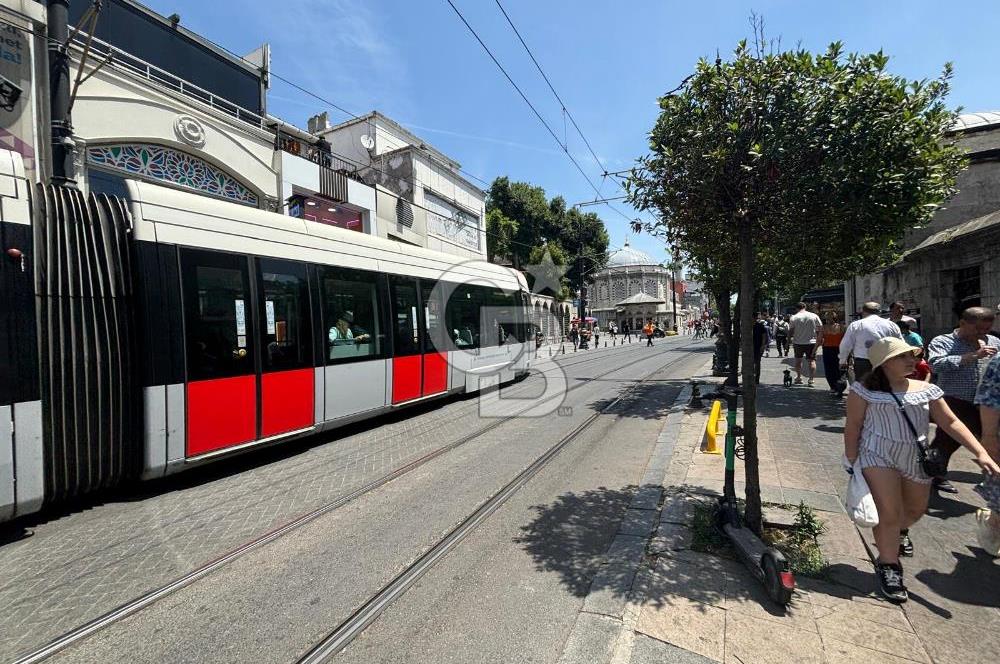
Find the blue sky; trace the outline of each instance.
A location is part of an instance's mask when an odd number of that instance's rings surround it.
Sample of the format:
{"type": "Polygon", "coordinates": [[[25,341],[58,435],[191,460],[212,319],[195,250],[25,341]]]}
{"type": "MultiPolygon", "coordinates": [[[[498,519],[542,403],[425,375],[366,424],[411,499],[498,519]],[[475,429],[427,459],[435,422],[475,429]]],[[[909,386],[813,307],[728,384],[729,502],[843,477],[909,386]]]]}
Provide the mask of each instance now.
{"type": "MultiPolygon", "coordinates": [[[[944,3],[939,0],[759,0],[755,2],[712,0],[500,0],[609,172],[626,168],[646,149],[645,136],[657,116],[656,97],[677,85],[691,71],[698,57],[730,52],[738,40],[749,35],[748,16],[752,10],[764,18],[769,36],[780,37],[784,46],[820,50],[833,40],[842,40],[848,50],[869,51],[881,48],[891,57],[891,71],[912,78],[936,77],[945,61],[955,62],[955,74],[951,103],[971,111],[1000,109],[1000,43],[995,34],[1000,21],[1000,2],[944,3]]],[[[595,198],[591,188],[444,0],[143,0],[161,14],[179,13],[185,26],[234,51],[246,54],[265,41],[272,44],[272,70],[358,114],[377,108],[463,164],[464,169],[488,181],[499,175],[529,181],[565,198],[570,204],[595,198]]],[[[452,0],[560,137],[564,126],[561,109],[492,0],[452,0]]],[[[268,111],[303,127],[308,116],[327,109],[334,123],[347,116],[277,81],[271,88],[268,111]]],[[[603,206],[587,208],[602,215],[616,248],[626,240],[661,260],[665,257],[661,243],[647,236],[631,236],[625,218],[603,206]]],[[[606,197],[622,195],[615,181],[601,181],[602,170],[569,125],[568,147],[606,197]]],[[[618,202],[614,205],[628,217],[649,217],[618,202]]]]}

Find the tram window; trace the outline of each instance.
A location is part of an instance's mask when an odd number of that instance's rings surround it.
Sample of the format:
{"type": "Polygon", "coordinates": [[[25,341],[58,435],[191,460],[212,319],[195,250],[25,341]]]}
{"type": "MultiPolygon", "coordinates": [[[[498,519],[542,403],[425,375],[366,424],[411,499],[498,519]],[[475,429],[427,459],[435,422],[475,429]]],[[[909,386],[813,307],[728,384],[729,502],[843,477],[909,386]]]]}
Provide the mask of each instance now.
{"type": "Polygon", "coordinates": [[[457,285],[448,299],[446,313],[447,328],[453,344],[460,350],[480,347],[480,307],[483,301],[480,287],[468,285],[457,285]]]}
{"type": "Polygon", "coordinates": [[[491,321],[491,333],[496,345],[503,345],[509,341],[513,342],[519,340],[518,321],[514,294],[505,292],[501,290],[491,290],[489,294],[489,301],[490,305],[489,314],[491,321]]]}
{"type": "Polygon", "coordinates": [[[261,258],[259,264],[261,291],[263,296],[262,353],[264,371],[277,371],[312,367],[311,322],[308,297],[308,281],[305,265],[292,262],[261,258]]]}
{"type": "Polygon", "coordinates": [[[425,331],[424,342],[424,352],[433,352],[446,349],[444,333],[445,318],[441,299],[446,296],[449,289],[447,284],[438,284],[432,281],[421,280],[421,291],[424,310],[425,331]]]}
{"type": "Polygon", "coordinates": [[[420,337],[418,323],[418,309],[419,305],[415,280],[408,278],[394,278],[391,283],[391,287],[393,302],[393,313],[394,355],[399,356],[421,354],[420,337]]]}
{"type": "Polygon", "coordinates": [[[329,267],[320,269],[322,285],[322,301],[326,334],[327,364],[376,358],[383,355],[384,336],[380,328],[378,298],[377,275],[370,272],[329,267]]]}
{"type": "Polygon", "coordinates": [[[185,310],[188,381],[194,381],[254,374],[252,309],[250,299],[248,264],[246,257],[207,251],[181,250],[181,271],[185,310]]]}

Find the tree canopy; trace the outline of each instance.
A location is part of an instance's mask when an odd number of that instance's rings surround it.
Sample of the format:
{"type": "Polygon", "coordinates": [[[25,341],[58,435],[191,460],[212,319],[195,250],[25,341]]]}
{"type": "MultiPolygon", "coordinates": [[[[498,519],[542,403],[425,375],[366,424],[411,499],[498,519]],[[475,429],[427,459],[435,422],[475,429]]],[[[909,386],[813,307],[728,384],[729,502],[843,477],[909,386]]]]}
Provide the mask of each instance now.
{"type": "Polygon", "coordinates": [[[559,196],[548,199],[543,188],[524,182],[511,181],[507,176],[495,178],[489,189],[487,199],[487,251],[489,260],[508,260],[518,269],[537,263],[547,248],[557,265],[568,265],[565,280],[574,287],[578,284],[581,269],[586,280],[606,264],[609,238],[603,222],[597,214],[567,207],[564,199],[559,196]]]}
{"type": "Polygon", "coordinates": [[[887,72],[889,58],[882,53],[844,55],[842,43],[834,43],[821,55],[801,50],[761,53],[742,41],[729,62],[700,60],[693,74],[680,89],[659,99],[661,113],[649,135],[650,154],[642,159],[627,183],[631,202],[639,208],[657,210],[662,221],[652,226],[689,255],[700,273],[710,279],[719,271],[734,275],[737,258],[734,218],[750,218],[756,252],[758,279],[816,285],[846,278],[893,262],[899,255],[904,230],[927,223],[937,208],[953,193],[955,177],[964,164],[960,151],[945,136],[956,116],[944,103],[952,72],[949,64],[938,79],[912,82],[887,72]]]}
{"type": "MultiPolygon", "coordinates": [[[[927,223],[937,208],[950,196],[965,159],[947,134],[956,116],[944,103],[953,70],[947,64],[937,80],[910,81],[887,72],[889,58],[882,53],[844,55],[841,43],[832,43],[825,53],[773,49],[763,38],[761,23],[755,22],[754,46],[740,41],[730,61],[702,59],[680,87],[659,99],[660,114],[649,136],[649,153],[630,174],[626,190],[635,208],[657,211],[660,221],[647,227],[686,253],[696,273],[726,297],[739,281],[741,329],[750,331],[759,294],[772,283],[820,285],[889,264],[899,256],[904,230],[927,223]]],[[[750,333],[741,340],[746,481],[746,522],[759,533],[762,523],[757,462],[755,360],[750,333]]]]}

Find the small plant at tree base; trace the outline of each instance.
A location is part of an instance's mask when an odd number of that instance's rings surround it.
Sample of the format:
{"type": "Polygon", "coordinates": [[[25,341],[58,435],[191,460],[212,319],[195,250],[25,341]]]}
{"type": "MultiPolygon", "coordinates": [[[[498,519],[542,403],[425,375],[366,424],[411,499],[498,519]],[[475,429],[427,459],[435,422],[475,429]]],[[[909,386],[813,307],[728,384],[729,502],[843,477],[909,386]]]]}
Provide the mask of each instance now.
{"type": "Polygon", "coordinates": [[[796,510],[796,515],[791,529],[769,529],[765,531],[765,541],[776,548],[784,554],[793,572],[804,576],[822,576],[827,566],[817,539],[826,531],[826,526],[816,515],[812,508],[800,502],[796,510]]]}
{"type": "Polygon", "coordinates": [[[718,504],[714,501],[698,504],[694,509],[690,527],[692,534],[691,550],[706,553],[718,553],[725,550],[728,546],[728,540],[718,531],[717,522],[718,504]]]}
{"type": "Polygon", "coordinates": [[[816,515],[814,510],[801,501],[797,508],[797,512],[794,521],[795,532],[802,536],[809,536],[814,542],[818,542],[818,537],[826,532],[826,526],[816,515]]]}

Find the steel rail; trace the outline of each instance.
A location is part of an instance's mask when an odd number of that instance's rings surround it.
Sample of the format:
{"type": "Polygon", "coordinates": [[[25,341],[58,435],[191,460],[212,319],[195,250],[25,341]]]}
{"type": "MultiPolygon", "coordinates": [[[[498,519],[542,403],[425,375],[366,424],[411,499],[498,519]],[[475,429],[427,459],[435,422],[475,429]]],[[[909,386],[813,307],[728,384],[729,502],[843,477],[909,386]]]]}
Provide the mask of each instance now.
{"type": "Polygon", "coordinates": [[[494,495],[479,505],[473,513],[459,524],[370,599],[322,640],[297,660],[298,664],[323,664],[346,647],[439,561],[508,500],[566,447],[600,418],[621,403],[639,387],[656,374],[683,361],[686,357],[680,357],[658,367],[641,379],[600,410],[589,415],[586,419],[547,450],[494,495]]]}
{"type": "MultiPolygon", "coordinates": [[[[471,433],[432,451],[330,502],[300,516],[287,523],[253,539],[161,586],[147,592],[71,630],[13,661],[11,664],[36,664],[74,644],[123,619],[139,612],[167,596],[190,585],[239,558],[274,541],[330,512],[340,508],[374,490],[412,471],[438,457],[499,427],[538,405],[533,404],[511,415],[503,417],[471,433]]],[[[644,356],[614,368],[596,377],[600,378],[648,359],[644,356]]],[[[589,381],[570,386],[565,393],[550,397],[541,403],[553,400],[586,385],[589,381]]],[[[678,358],[660,369],[684,359],[678,358]]],[[[647,377],[628,390],[634,390],[647,377]]],[[[676,349],[687,348],[691,344],[686,344],[676,349]]],[[[573,366],[587,362],[574,362],[573,366]]],[[[621,395],[612,404],[621,400],[621,395]]]]}

